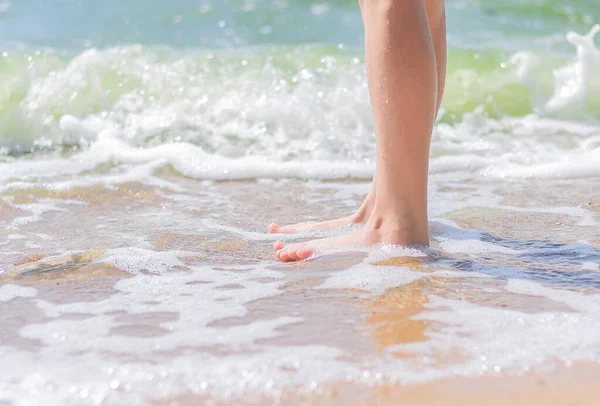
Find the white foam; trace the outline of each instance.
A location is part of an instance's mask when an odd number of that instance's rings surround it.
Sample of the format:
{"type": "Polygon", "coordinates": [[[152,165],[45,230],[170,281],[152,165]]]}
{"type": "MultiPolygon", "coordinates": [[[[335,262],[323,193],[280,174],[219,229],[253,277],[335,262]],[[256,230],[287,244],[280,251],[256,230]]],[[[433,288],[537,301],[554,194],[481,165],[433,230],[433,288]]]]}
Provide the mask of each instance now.
{"type": "Polygon", "coordinates": [[[0,287],[0,302],[8,302],[16,298],[33,298],[37,296],[37,291],[35,288],[27,287],[11,284],[5,284],[0,287]]]}
{"type": "MultiPolygon", "coordinates": [[[[0,399],[11,403],[78,404],[83,403],[142,404],[159,397],[192,392],[220,397],[268,394],[275,396],[284,388],[297,385],[311,387],[348,379],[366,383],[431,381],[439,378],[488,373],[496,368],[518,372],[551,367],[557,358],[587,361],[600,359],[600,304],[598,296],[564,292],[521,281],[509,281],[506,292],[539,296],[575,310],[537,313],[486,307],[463,301],[428,296],[427,310],[416,318],[428,321],[427,341],[402,346],[414,359],[364,357],[314,342],[303,345],[269,345],[269,340],[285,334],[286,328],[304,321],[292,315],[248,319],[250,303],[282,294],[285,273],[272,270],[273,263],[233,267],[193,267],[183,259],[193,253],[182,251],[154,251],[145,236],[129,235],[126,243],[137,247],[110,249],[98,260],[133,274],[117,283],[111,295],[99,301],[62,304],[36,297],[35,289],[6,285],[0,286],[0,299],[31,298],[48,319],[24,326],[18,334],[41,344],[38,352],[16,349],[0,343],[0,359],[12,368],[0,368],[0,399]],[[152,313],[171,315],[151,329],[157,334],[149,337],[130,336],[122,331],[145,329],[126,319],[152,313]],[[448,362],[432,363],[436,356],[451,358],[448,362]]],[[[0,192],[37,187],[55,191],[94,184],[107,185],[138,181],[184,193],[185,188],[154,174],[169,165],[185,176],[207,180],[295,177],[315,179],[370,178],[373,172],[374,141],[364,74],[341,67],[334,82],[317,83],[308,81],[274,88],[254,76],[214,84],[195,68],[195,58],[155,62],[160,57],[137,46],[85,52],[49,77],[34,78],[22,106],[24,118],[50,124],[43,131],[49,138],[78,144],[82,148],[64,157],[53,153],[6,159],[0,165],[0,192]],[[88,73],[101,69],[113,69],[124,60],[128,62],[121,73],[143,84],[110,100],[106,114],[79,102],[64,101],[65,95],[86,94],[88,73]]],[[[492,191],[498,184],[456,184],[467,178],[498,178],[598,176],[600,133],[598,125],[545,117],[550,111],[519,118],[489,118],[480,110],[465,116],[461,123],[436,125],[432,149],[431,175],[433,215],[475,206],[516,211],[564,214],[580,219],[580,225],[596,225],[595,214],[582,208],[519,208],[500,205],[500,197],[492,191]],[[449,182],[452,188],[465,188],[455,193],[442,190],[449,182]]],[[[368,258],[349,269],[332,273],[318,289],[358,289],[372,295],[428,277],[457,278],[490,276],[442,269],[431,273],[413,271],[409,267],[375,266],[368,263],[396,257],[427,257],[432,251],[384,245],[372,249],[356,248],[324,252],[364,251],[368,258]]],[[[514,250],[483,240],[480,233],[458,229],[453,222],[441,219],[435,224],[442,236],[435,236],[444,252],[456,254],[519,254],[514,250]]],[[[68,210],[63,201],[41,200],[35,204],[14,206],[29,213],[13,221],[11,230],[41,219],[45,212],[68,210]]],[[[253,241],[323,236],[335,233],[279,236],[201,221],[205,228],[233,233],[253,241]]],[[[366,191],[364,186],[312,183],[309,187],[334,188],[348,192],[366,191]]],[[[172,219],[160,211],[142,214],[167,226],[172,219]]],[[[182,194],[166,197],[178,203],[196,198],[182,194]]],[[[598,271],[597,263],[585,262],[582,270],[598,271]]],[[[576,97],[554,112],[578,103],[576,97]]],[[[43,234],[34,234],[44,241],[55,238],[43,234]]],[[[525,79],[530,65],[518,73],[525,79]]],[[[23,255],[15,251],[4,251],[2,255],[23,255]]],[[[498,290],[483,288],[487,293],[498,294],[498,290]]],[[[39,263],[58,259],[50,256],[39,263]]]]}
{"type": "Polygon", "coordinates": [[[170,270],[178,270],[187,269],[186,265],[179,259],[180,256],[191,255],[191,253],[180,251],[173,251],[159,252],[147,249],[129,247],[131,248],[122,248],[107,250],[102,261],[117,268],[134,274],[140,272],[163,273],[170,270]]]}
{"type": "Polygon", "coordinates": [[[204,152],[201,148],[187,143],[165,144],[152,148],[143,149],[130,147],[123,142],[116,139],[107,139],[98,144],[95,144],[96,148],[106,151],[110,151],[112,159],[122,163],[140,164],[159,160],[172,165],[183,175],[200,179],[220,180],[239,179],[250,179],[274,177],[292,177],[316,179],[338,179],[352,176],[362,178],[372,177],[373,169],[372,165],[361,163],[321,161],[303,162],[298,161],[276,162],[265,156],[250,156],[233,159],[204,152]]]}
{"type": "MultiPolygon", "coordinates": [[[[0,191],[40,187],[57,190],[93,184],[111,184],[136,181],[173,188],[178,186],[153,175],[157,169],[170,165],[183,175],[199,179],[219,180],[269,178],[343,179],[349,177],[368,180],[373,176],[375,144],[364,66],[356,64],[349,55],[341,55],[324,64],[328,80],[315,80],[316,66],[294,75],[294,86],[289,83],[284,69],[266,62],[265,69],[245,71],[227,81],[215,80],[213,73],[237,63],[235,58],[225,52],[222,64],[199,67],[199,61],[209,60],[203,51],[165,54],[136,45],[98,50],[86,50],[49,75],[32,78],[25,97],[19,105],[20,117],[26,117],[35,131],[33,137],[44,134],[38,145],[52,146],[55,141],[80,144],[81,149],[65,157],[57,153],[40,154],[32,159],[8,159],[0,164],[0,191]],[[116,75],[130,85],[107,89],[90,78],[107,73],[116,75]],[[114,164],[117,170],[106,173],[94,171],[106,164],[114,164]]],[[[489,118],[482,107],[464,115],[460,123],[436,125],[433,136],[431,166],[432,180],[441,181],[476,177],[499,178],[546,177],[551,178],[594,177],[600,170],[600,129],[596,123],[585,123],[564,112],[584,110],[580,101],[598,94],[597,54],[593,39],[598,29],[596,25],[586,36],[568,33],[567,40],[577,47],[575,62],[556,72],[556,89],[553,97],[539,102],[538,113],[523,117],[489,118]]],[[[521,52],[512,57],[516,78],[503,78],[510,83],[516,81],[530,87],[533,97],[540,92],[527,84],[533,81],[539,86],[539,68],[530,54],[521,52]]],[[[301,59],[305,50],[295,50],[301,59]]],[[[262,54],[254,57],[270,59],[262,54]]],[[[267,50],[253,50],[259,54],[267,50]]]]}
{"type": "Polygon", "coordinates": [[[54,211],[63,212],[67,210],[58,206],[58,204],[67,203],[69,202],[65,200],[41,199],[38,202],[25,204],[13,205],[19,209],[30,212],[31,214],[27,216],[21,216],[14,218],[11,224],[18,229],[23,226],[41,220],[44,213],[54,211]]]}
{"type": "MultiPolygon", "coordinates": [[[[552,311],[531,313],[501,308],[490,308],[463,301],[453,300],[430,296],[426,311],[414,318],[434,323],[435,328],[427,333],[431,340],[397,346],[391,349],[429,357],[440,357],[441,354],[461,358],[443,368],[416,362],[422,379],[427,376],[445,377],[454,376],[475,376],[497,372],[510,373],[520,373],[554,367],[557,359],[567,362],[592,362],[600,358],[600,295],[585,295],[580,293],[544,288],[535,283],[511,280],[506,289],[511,292],[544,296],[560,303],[564,303],[577,311],[552,311]]],[[[402,381],[408,378],[398,373],[397,378],[402,381]]]]}
{"type": "Polygon", "coordinates": [[[474,175],[493,179],[538,177],[543,178],[562,178],[595,177],[600,170],[600,149],[597,144],[600,139],[600,127],[593,124],[584,124],[542,117],[533,114],[525,117],[517,118],[507,117],[499,119],[489,119],[475,113],[465,115],[462,122],[454,125],[439,124],[436,129],[432,146],[433,151],[444,151],[443,155],[431,159],[431,168],[432,180],[437,178],[457,181],[462,176],[468,180],[474,175]]]}
{"type": "Polygon", "coordinates": [[[390,258],[407,257],[426,257],[430,253],[430,249],[427,247],[407,247],[390,244],[380,244],[368,249],[368,255],[365,261],[368,262],[373,262],[382,261],[390,258]]]}
{"type": "MultiPolygon", "coordinates": [[[[19,335],[42,343],[40,348],[30,352],[0,345],[0,357],[15,368],[0,369],[0,398],[13,402],[40,399],[49,405],[98,401],[134,404],[161,397],[173,397],[183,393],[198,393],[224,400],[232,396],[277,396],[285,388],[300,386],[310,391],[322,385],[346,380],[368,384],[403,382],[412,383],[461,376],[477,376],[496,372],[519,373],[553,367],[556,359],[572,362],[600,359],[600,302],[600,296],[546,288],[531,282],[510,280],[505,287],[506,292],[544,297],[575,310],[531,313],[477,305],[463,300],[451,300],[429,295],[423,312],[413,319],[428,321],[427,341],[387,348],[389,352],[398,350],[415,356],[406,358],[360,356],[315,342],[304,345],[266,344],[266,340],[285,334],[283,329],[304,320],[293,316],[242,319],[249,314],[248,305],[259,300],[280,295],[285,273],[273,270],[264,265],[211,267],[181,266],[181,251],[153,252],[144,248],[107,250],[103,260],[135,273],[132,277],[116,282],[114,294],[100,301],[58,304],[39,298],[34,301],[48,319],[22,327],[19,335]],[[133,316],[147,314],[173,315],[157,323],[155,336],[143,337],[115,332],[139,329],[133,316]],[[219,356],[203,352],[202,348],[219,348],[219,356]],[[143,270],[164,273],[144,275],[143,270]],[[233,323],[213,324],[228,319],[233,323]],[[63,359],[71,359],[67,367],[63,359]],[[87,317],[68,317],[74,314],[87,317]],[[445,362],[431,362],[435,358],[445,362]]],[[[363,262],[341,271],[332,273],[318,289],[359,289],[375,296],[389,289],[429,277],[458,278],[487,276],[475,273],[441,270],[431,273],[413,271],[410,267],[378,266],[363,262]]],[[[2,287],[0,291],[7,298],[15,297],[15,288],[2,287]]],[[[448,233],[464,236],[474,232],[451,229],[448,233]]],[[[20,296],[35,297],[35,291],[26,291],[20,296]]]]}
{"type": "Polygon", "coordinates": [[[546,104],[544,109],[548,112],[553,112],[565,109],[567,106],[572,107],[585,100],[590,92],[592,74],[600,67],[599,51],[595,48],[594,39],[600,30],[600,25],[593,26],[589,33],[583,36],[573,32],[567,33],[567,39],[572,45],[576,47],[577,57],[577,61],[573,64],[554,71],[555,85],[554,95],[546,104]]]}
{"type": "Polygon", "coordinates": [[[575,207],[564,206],[554,207],[522,207],[503,205],[495,206],[500,209],[523,213],[539,213],[556,214],[579,218],[577,225],[584,227],[596,226],[600,225],[595,219],[595,214],[591,211],[579,206],[575,207]]]}
{"type": "Polygon", "coordinates": [[[167,396],[171,397],[183,392],[195,392],[202,384],[205,391],[221,398],[236,394],[270,392],[280,390],[285,383],[310,384],[312,379],[322,381],[331,379],[344,363],[335,359],[342,354],[339,350],[318,345],[299,347],[300,351],[294,351],[294,347],[276,347],[259,343],[259,340],[277,337],[281,327],[300,322],[300,318],[287,316],[244,322],[222,327],[212,326],[212,322],[228,318],[238,318],[247,315],[247,303],[279,294],[282,273],[255,266],[251,268],[225,268],[193,267],[188,271],[158,276],[135,275],[116,284],[117,293],[102,301],[60,304],[38,299],[38,307],[49,317],[48,321],[25,326],[20,332],[21,336],[41,341],[42,346],[36,353],[0,346],[0,355],[4,361],[19,360],[14,368],[0,370],[0,398],[22,402],[26,399],[44,399],[44,404],[64,404],[81,399],[83,392],[89,399],[114,399],[131,404],[145,402],[152,397],[167,396]],[[169,314],[174,315],[158,325],[165,331],[154,337],[125,336],[114,333],[113,329],[133,324],[118,318],[124,311],[126,315],[169,314]],[[230,354],[217,356],[201,350],[213,347],[226,350],[230,354]],[[280,370],[283,365],[299,370],[293,376],[280,370]],[[115,391],[115,381],[120,387],[135,386],[135,391],[115,391]],[[72,313],[87,314],[87,318],[64,318],[72,313]],[[216,289],[231,284],[242,285],[241,289],[216,289]],[[256,278],[271,278],[274,282],[257,282],[256,278]],[[66,369],[64,358],[73,358],[66,369]]]}
{"type": "MultiPolygon", "coordinates": [[[[538,283],[522,280],[509,280],[505,288],[507,291],[520,294],[525,294],[544,297],[548,298],[559,303],[563,303],[575,310],[581,313],[580,316],[587,315],[597,319],[600,314],[600,294],[588,295],[578,292],[557,289],[546,287],[538,283]]],[[[593,324],[600,324],[600,319],[594,321],[593,324]]],[[[600,340],[600,330],[595,330],[599,332],[596,338],[600,340]]],[[[581,318],[586,320],[586,317],[581,318]]]]}
{"type": "Polygon", "coordinates": [[[320,289],[357,289],[377,293],[381,293],[390,288],[411,283],[419,279],[426,278],[428,274],[415,272],[406,267],[390,266],[376,266],[365,264],[359,264],[351,267],[346,270],[335,272],[318,287],[320,289]]]}
{"type": "MultiPolygon", "coordinates": [[[[408,247],[391,244],[378,244],[374,246],[334,246],[322,245],[315,248],[314,252],[308,260],[314,259],[325,256],[345,253],[362,254],[366,254],[364,261],[366,263],[381,261],[392,258],[405,257],[426,257],[431,250],[427,247],[408,247]]],[[[360,228],[360,226],[351,225],[319,234],[331,235],[335,235],[360,228]]],[[[289,238],[294,238],[295,234],[289,238]]]]}
{"type": "Polygon", "coordinates": [[[51,212],[64,212],[68,210],[59,205],[85,205],[86,203],[74,200],[64,199],[54,199],[46,198],[44,199],[38,199],[35,203],[19,204],[8,203],[13,207],[26,212],[29,212],[29,215],[15,217],[10,224],[10,229],[19,229],[24,226],[41,220],[44,213],[51,212]]]}
{"type": "Polygon", "coordinates": [[[493,253],[512,254],[512,255],[521,253],[519,251],[515,250],[495,244],[479,240],[471,239],[463,240],[441,239],[439,243],[441,249],[446,252],[452,254],[461,253],[472,254],[493,253]]]}
{"type": "Polygon", "coordinates": [[[584,262],[582,265],[582,270],[591,271],[600,271],[600,263],[588,262],[584,262]]]}
{"type": "Polygon", "coordinates": [[[45,241],[51,241],[55,238],[47,234],[41,233],[33,233],[31,234],[39,238],[40,240],[45,241]]]}
{"type": "Polygon", "coordinates": [[[77,363],[67,369],[57,355],[43,353],[43,366],[53,369],[51,374],[48,369],[25,370],[19,362],[25,361],[28,365],[33,365],[37,358],[32,354],[19,354],[0,347],[0,354],[5,362],[16,365],[13,370],[25,377],[18,386],[6,381],[0,382],[1,398],[12,400],[18,404],[31,404],[43,398],[46,405],[57,406],[67,403],[78,404],[145,404],[154,399],[158,401],[184,394],[202,395],[225,401],[234,397],[240,398],[264,396],[277,400],[285,387],[300,386],[300,391],[314,392],[321,384],[361,373],[357,368],[337,358],[345,354],[335,348],[323,346],[290,346],[282,348],[261,349],[247,354],[216,357],[211,355],[193,352],[183,357],[165,357],[160,360],[160,365],[135,363],[121,366],[108,364],[107,359],[97,354],[79,356],[77,363]],[[78,373],[74,375],[70,374],[75,367],[78,373]],[[93,367],[84,368],[84,362],[93,367]]]}

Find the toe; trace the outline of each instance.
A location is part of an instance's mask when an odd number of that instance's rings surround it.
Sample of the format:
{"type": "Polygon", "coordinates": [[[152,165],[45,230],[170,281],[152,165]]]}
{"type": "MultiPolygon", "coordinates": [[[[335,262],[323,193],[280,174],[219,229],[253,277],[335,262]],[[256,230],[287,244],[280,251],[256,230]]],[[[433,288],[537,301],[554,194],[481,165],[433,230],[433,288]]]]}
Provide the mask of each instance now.
{"type": "Polygon", "coordinates": [[[291,248],[287,250],[287,256],[289,259],[289,261],[296,261],[300,260],[300,259],[297,254],[297,249],[293,248],[291,248]]]}
{"type": "Polygon", "coordinates": [[[290,260],[287,249],[281,249],[278,254],[278,258],[283,262],[289,262],[290,260]]]}
{"type": "Polygon", "coordinates": [[[298,230],[293,226],[288,225],[286,226],[278,226],[276,233],[285,234],[292,234],[297,232],[298,230]]]}
{"type": "Polygon", "coordinates": [[[274,234],[292,234],[297,232],[298,230],[293,226],[280,226],[274,223],[273,223],[269,225],[268,229],[269,233],[274,234]]]}
{"type": "Polygon", "coordinates": [[[277,241],[274,243],[274,247],[275,251],[278,251],[285,247],[285,244],[281,241],[277,241]]]}
{"type": "Polygon", "coordinates": [[[280,248],[276,248],[276,254],[277,258],[283,262],[288,262],[304,260],[312,255],[314,249],[299,245],[283,246],[280,248]]]}
{"type": "Polygon", "coordinates": [[[313,254],[313,250],[310,248],[302,248],[296,251],[296,256],[297,256],[300,261],[309,257],[313,254]]]}

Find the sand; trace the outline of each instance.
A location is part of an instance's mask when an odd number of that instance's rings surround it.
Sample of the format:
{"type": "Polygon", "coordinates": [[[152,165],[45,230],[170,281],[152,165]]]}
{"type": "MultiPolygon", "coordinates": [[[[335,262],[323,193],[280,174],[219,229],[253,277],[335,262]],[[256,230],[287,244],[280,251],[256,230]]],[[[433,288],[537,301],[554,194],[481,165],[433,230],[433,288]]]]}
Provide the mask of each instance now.
{"type": "MultiPolygon", "coordinates": [[[[547,359],[525,371],[519,359],[504,369],[452,373],[452,366],[471,356],[460,351],[431,350],[431,361],[445,372],[435,379],[424,373],[422,379],[402,379],[402,372],[391,380],[390,360],[421,363],[419,352],[406,345],[442,341],[449,330],[444,323],[424,316],[439,299],[483,308],[535,316],[554,313],[566,316],[582,312],[567,300],[547,294],[534,295],[509,287],[511,279],[592,298],[600,293],[600,274],[593,268],[600,258],[599,196],[592,180],[563,183],[524,182],[510,186],[499,184],[472,187],[474,197],[485,188],[491,197],[485,206],[467,193],[461,203],[444,212],[434,202],[431,229],[436,254],[423,257],[388,256],[365,261],[365,254],[353,251],[324,256],[298,264],[278,264],[270,248],[274,239],[264,233],[267,223],[332,217],[356,207],[368,185],[351,183],[335,184],[293,181],[201,183],[182,178],[176,180],[187,192],[155,188],[133,183],[120,186],[117,190],[94,188],[56,192],[41,190],[15,193],[0,211],[5,227],[0,286],[13,285],[37,289],[36,297],[21,297],[2,303],[0,340],[3,346],[25,356],[55,345],[33,337],[45,328],[24,334],[28,326],[63,321],[78,324],[95,317],[107,327],[106,337],[124,346],[111,360],[114,369],[127,366],[127,362],[150,362],[157,368],[168,359],[176,373],[162,381],[167,386],[145,387],[133,375],[122,378],[132,384],[128,392],[118,389],[103,394],[104,404],[135,401],[157,404],[222,404],[375,405],[419,404],[434,405],[595,405],[600,394],[600,357],[554,358],[550,348],[547,359]],[[239,272],[240,280],[230,279],[203,294],[217,291],[230,298],[254,285],[276,290],[243,303],[244,313],[215,319],[202,328],[230,332],[275,320],[294,319],[274,329],[278,334],[253,337],[244,345],[206,344],[138,354],[128,361],[124,355],[135,340],[167,340],[183,313],[161,307],[171,296],[162,294],[141,307],[103,313],[96,307],[121,294],[119,281],[131,279],[166,281],[174,275],[195,275],[202,266],[239,272]],[[226,391],[219,375],[201,391],[190,375],[177,375],[177,365],[190,357],[207,356],[226,361],[254,351],[300,348],[313,344],[338,349],[343,355],[333,357],[352,366],[361,366],[368,360],[387,359],[381,379],[363,379],[355,373],[348,382],[333,373],[313,385],[284,379],[268,368],[275,378],[272,388],[249,387],[244,394],[226,391]],[[448,245],[451,223],[499,249],[485,252],[455,243],[448,245]],[[138,247],[145,262],[134,270],[107,258],[128,247],[138,247]],[[40,301],[57,306],[76,306],[79,310],[64,310],[54,317],[40,301]],[[509,251],[531,246],[546,254],[516,255],[509,251]],[[151,255],[177,253],[175,262],[154,260],[151,255]],[[51,208],[32,215],[31,204],[45,205],[51,208]],[[262,269],[253,278],[243,277],[249,269],[262,269]]],[[[434,191],[433,198],[456,193],[454,188],[434,191]]],[[[40,371],[49,373],[53,364],[42,357],[40,371]]],[[[27,372],[14,373],[8,383],[27,378],[27,372]]],[[[585,347],[588,354],[600,353],[592,340],[585,347]]],[[[571,327],[593,336],[582,321],[571,327]]],[[[186,285],[204,287],[201,274],[186,285]]],[[[52,390],[38,399],[56,399],[52,390]]],[[[214,311],[199,304],[195,312],[214,311]]],[[[73,359],[74,370],[86,366],[73,359]]],[[[12,394],[24,389],[9,385],[12,394]]],[[[174,290],[173,301],[184,300],[174,290]]],[[[68,377],[55,385],[68,385],[68,377]]],[[[25,372],[30,360],[23,358],[25,372]]],[[[589,316],[596,323],[591,306],[589,316]]],[[[294,376],[293,367],[285,375],[294,376]]],[[[562,341],[559,334],[551,340],[562,341]]]]}

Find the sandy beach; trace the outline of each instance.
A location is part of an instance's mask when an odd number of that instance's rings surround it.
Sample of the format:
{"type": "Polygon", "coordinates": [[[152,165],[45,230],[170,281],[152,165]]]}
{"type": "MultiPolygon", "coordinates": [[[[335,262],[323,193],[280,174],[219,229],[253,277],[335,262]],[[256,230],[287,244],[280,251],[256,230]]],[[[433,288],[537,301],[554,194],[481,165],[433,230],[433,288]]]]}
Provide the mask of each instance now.
{"type": "MultiPolygon", "coordinates": [[[[268,234],[268,225],[332,219],[353,215],[369,190],[380,154],[376,143],[409,127],[376,132],[367,73],[364,21],[357,0],[179,0],[175,2],[140,0],[0,0],[0,406],[288,405],[597,405],[600,385],[600,175],[600,6],[597,0],[445,0],[446,39],[433,34],[438,89],[444,74],[444,94],[431,132],[428,173],[428,224],[431,246],[322,247],[299,263],[278,262],[273,247],[277,240],[291,244],[355,231],[359,224],[287,235],[268,234]]],[[[425,93],[408,89],[424,81],[394,70],[380,77],[391,83],[384,103],[390,120],[419,116],[418,98],[425,93]]],[[[413,165],[394,146],[392,177],[425,180],[424,164],[413,165]]],[[[412,200],[415,195],[399,186],[412,183],[392,182],[394,201],[412,200]]],[[[441,32],[442,12],[426,21],[430,32],[441,32]]],[[[425,222],[419,220],[419,240],[425,241],[425,222]]],[[[388,24],[395,34],[408,26],[388,24]]]]}
{"type": "MultiPolygon", "coordinates": [[[[35,191],[15,195],[2,211],[4,223],[20,225],[18,238],[4,234],[2,286],[2,342],[12,356],[29,357],[27,371],[4,372],[4,389],[23,396],[23,391],[9,382],[35,382],[37,389],[58,396],[57,387],[71,387],[72,374],[52,374],[59,366],[45,350],[67,357],[75,370],[85,367],[98,383],[86,391],[111,405],[119,396],[162,404],[189,404],[201,401],[216,404],[400,404],[506,404],[593,405],[600,368],[595,353],[599,316],[594,312],[600,289],[597,193],[592,179],[569,183],[568,189],[557,183],[529,182],[508,189],[503,185],[463,186],[460,193],[490,191],[486,201],[498,200],[497,207],[472,206],[467,195],[456,209],[432,218],[433,251],[417,255],[405,250],[325,253],[298,264],[278,264],[270,247],[275,237],[265,233],[265,224],[290,218],[318,219],[336,215],[359,203],[367,184],[288,181],[201,183],[181,178],[175,183],[187,193],[130,183],[110,192],[92,188],[59,192],[35,191]],[[134,240],[145,241],[143,248],[128,248],[134,240]],[[35,205],[51,208],[32,215],[35,205]],[[230,210],[235,202],[244,202],[241,210],[230,210]]],[[[447,185],[432,193],[444,201],[444,194],[456,193],[456,187],[447,185]]],[[[80,394],[87,386],[75,386],[80,394]]]]}

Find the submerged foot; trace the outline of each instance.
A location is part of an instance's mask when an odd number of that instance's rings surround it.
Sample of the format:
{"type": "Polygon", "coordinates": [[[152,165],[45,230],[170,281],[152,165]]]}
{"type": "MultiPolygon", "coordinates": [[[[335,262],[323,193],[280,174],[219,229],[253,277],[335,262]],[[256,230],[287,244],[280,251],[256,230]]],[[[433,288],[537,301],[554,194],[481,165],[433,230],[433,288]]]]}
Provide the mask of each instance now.
{"type": "Polygon", "coordinates": [[[268,230],[270,234],[292,234],[312,230],[330,230],[353,224],[365,224],[369,218],[372,211],[373,201],[373,194],[370,193],[356,213],[349,216],[331,220],[321,221],[311,221],[282,226],[273,223],[269,225],[268,230]]]}
{"type": "Polygon", "coordinates": [[[316,251],[320,249],[354,247],[363,247],[374,246],[380,244],[395,244],[399,245],[428,244],[428,238],[426,233],[425,237],[419,236],[409,228],[381,227],[381,222],[372,219],[359,230],[345,235],[322,239],[314,240],[304,243],[291,244],[287,245],[281,241],[277,241],[274,246],[278,259],[284,262],[298,261],[308,258],[316,251]]]}
{"type": "Polygon", "coordinates": [[[274,234],[290,234],[313,230],[329,230],[339,228],[347,225],[364,223],[364,221],[360,221],[356,219],[356,216],[349,216],[344,218],[322,221],[311,221],[282,226],[275,224],[270,224],[268,228],[269,233],[274,234]]]}

